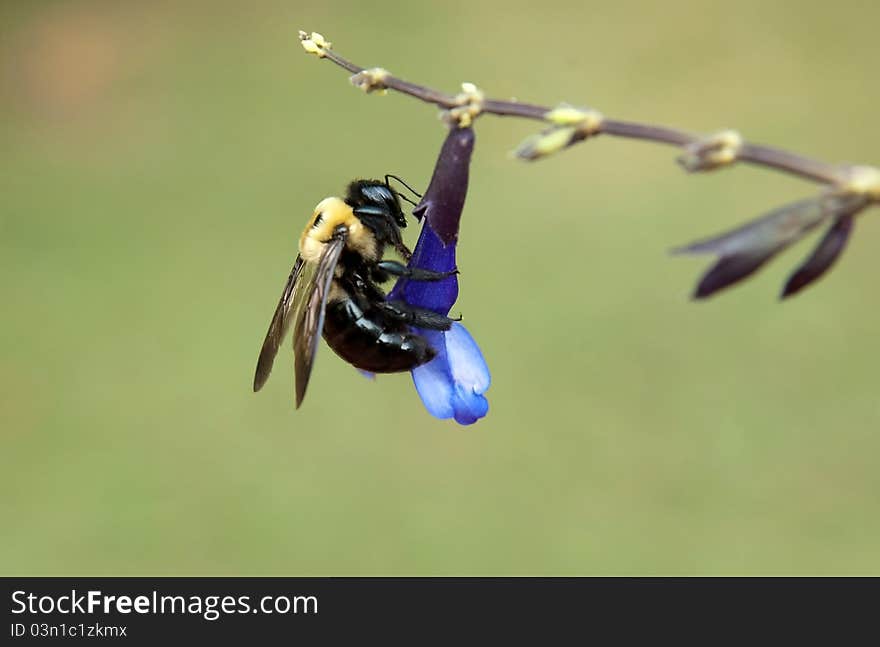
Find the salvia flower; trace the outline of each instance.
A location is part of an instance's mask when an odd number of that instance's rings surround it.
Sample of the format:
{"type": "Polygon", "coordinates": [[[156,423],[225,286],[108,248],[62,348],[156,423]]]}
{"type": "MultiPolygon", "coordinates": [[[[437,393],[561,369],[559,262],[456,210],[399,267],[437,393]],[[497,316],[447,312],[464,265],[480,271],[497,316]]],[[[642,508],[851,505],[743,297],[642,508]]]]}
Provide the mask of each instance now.
{"type": "Polygon", "coordinates": [[[781,294],[782,299],[793,295],[822,276],[833,264],[842,252],[850,234],[854,217],[870,203],[869,199],[863,195],[830,192],[781,207],[752,222],[726,233],[676,249],[674,253],[708,253],[717,255],[719,259],[702,277],[694,293],[694,299],[704,299],[752,275],[777,254],[821,225],[830,221],[831,226],[814,251],[790,277],[781,294]]]}
{"type": "MultiPolygon", "coordinates": [[[[472,424],[488,413],[488,402],[484,394],[491,384],[489,370],[478,346],[464,326],[457,322],[447,331],[417,329],[423,335],[437,352],[435,359],[411,371],[415,386],[427,410],[437,418],[454,418],[460,425],[472,424]]],[[[467,191],[469,166],[475,139],[473,129],[452,127],[443,145],[428,188],[413,214],[422,221],[422,230],[408,266],[439,272],[447,272],[456,269],[456,249],[460,219],[467,191]]],[[[389,300],[399,299],[411,305],[425,308],[447,315],[458,297],[458,277],[454,274],[440,281],[411,281],[401,278],[389,294],[389,300]]]]}

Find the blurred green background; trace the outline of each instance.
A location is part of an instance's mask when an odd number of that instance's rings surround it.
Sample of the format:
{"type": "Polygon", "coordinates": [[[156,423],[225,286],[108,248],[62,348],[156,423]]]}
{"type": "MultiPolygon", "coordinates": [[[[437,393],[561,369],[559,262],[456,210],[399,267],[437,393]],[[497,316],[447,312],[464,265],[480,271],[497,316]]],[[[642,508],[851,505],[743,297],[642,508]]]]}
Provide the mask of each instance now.
{"type": "Polygon", "coordinates": [[[816,189],[802,181],[751,167],[689,178],[674,165],[674,148],[602,137],[534,165],[512,160],[508,153],[539,125],[513,119],[481,119],[458,257],[463,276],[459,310],[483,349],[493,375],[489,416],[471,428],[431,419],[404,374],[369,382],[323,347],[303,409],[293,409],[292,353],[285,349],[264,392],[250,392],[255,359],[306,219],[319,198],[340,192],[351,177],[396,173],[425,188],[444,133],[434,108],[400,96],[367,96],[348,85],[346,73],[301,52],[296,29],[321,31],[347,57],[450,92],[472,80],[493,96],[552,104],[564,100],[598,108],[609,116],[707,131],[736,126],[751,139],[835,161],[878,163],[877,4],[858,2],[622,2],[609,3],[453,2],[433,3],[6,2],[2,4],[0,272],[4,304],[0,349],[2,574],[256,574],[260,575],[880,573],[880,399],[877,394],[880,220],[869,210],[841,263],[821,282],[783,306],[774,297],[812,242],[792,250],[753,280],[706,303],[689,302],[690,292],[710,258],[669,258],[667,249],[732,226],[816,189]]]}

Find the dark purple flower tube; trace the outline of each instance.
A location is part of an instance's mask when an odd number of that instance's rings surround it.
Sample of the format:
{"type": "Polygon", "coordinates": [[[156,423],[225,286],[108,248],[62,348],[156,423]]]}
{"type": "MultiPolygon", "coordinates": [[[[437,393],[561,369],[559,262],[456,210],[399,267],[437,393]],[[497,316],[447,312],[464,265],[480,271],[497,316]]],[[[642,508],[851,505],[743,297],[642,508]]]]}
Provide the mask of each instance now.
{"type": "MultiPolygon", "coordinates": [[[[437,418],[453,418],[460,424],[472,424],[488,413],[488,402],[484,395],[490,384],[490,374],[479,347],[465,328],[456,321],[448,332],[418,329],[438,353],[434,359],[412,371],[413,381],[425,407],[437,418]]],[[[452,128],[442,146],[428,189],[413,213],[422,221],[422,229],[409,266],[440,272],[456,269],[456,249],[460,219],[467,191],[469,167],[475,139],[472,128],[452,128]]],[[[400,299],[412,305],[426,308],[447,315],[458,296],[458,275],[452,275],[442,281],[430,282],[400,279],[389,294],[389,300],[400,299]]]]}

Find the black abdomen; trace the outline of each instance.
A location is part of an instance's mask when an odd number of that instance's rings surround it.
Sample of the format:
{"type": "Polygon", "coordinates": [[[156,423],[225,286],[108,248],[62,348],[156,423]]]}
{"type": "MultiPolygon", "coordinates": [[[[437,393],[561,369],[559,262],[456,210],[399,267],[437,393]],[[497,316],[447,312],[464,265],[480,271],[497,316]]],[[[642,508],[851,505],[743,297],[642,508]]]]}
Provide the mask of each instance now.
{"type": "Polygon", "coordinates": [[[368,306],[363,308],[347,294],[342,298],[327,304],[323,332],[324,339],[333,350],[347,362],[363,370],[378,373],[390,373],[407,371],[431,360],[436,354],[423,336],[411,332],[405,324],[391,319],[384,311],[368,306]]]}

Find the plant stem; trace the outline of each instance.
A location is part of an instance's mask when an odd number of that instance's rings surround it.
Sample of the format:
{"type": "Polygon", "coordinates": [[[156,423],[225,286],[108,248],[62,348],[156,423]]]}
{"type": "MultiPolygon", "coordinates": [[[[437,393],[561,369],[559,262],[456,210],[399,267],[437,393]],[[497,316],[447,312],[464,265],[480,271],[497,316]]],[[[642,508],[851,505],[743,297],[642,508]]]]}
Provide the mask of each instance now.
{"type": "MultiPolygon", "coordinates": [[[[844,168],[783,150],[744,142],[736,155],[736,160],[770,168],[828,185],[839,185],[847,182],[844,168]]],[[[598,132],[608,135],[668,144],[681,147],[699,143],[703,140],[703,136],[672,128],[604,118],[598,132]]],[[[461,100],[457,97],[389,75],[382,77],[382,86],[449,110],[461,105],[461,100]]],[[[544,122],[547,114],[552,108],[538,105],[491,99],[484,99],[481,105],[481,113],[530,119],[544,122]]],[[[331,49],[327,47],[322,49],[322,56],[351,73],[356,75],[366,69],[349,61],[331,49]]]]}

